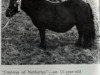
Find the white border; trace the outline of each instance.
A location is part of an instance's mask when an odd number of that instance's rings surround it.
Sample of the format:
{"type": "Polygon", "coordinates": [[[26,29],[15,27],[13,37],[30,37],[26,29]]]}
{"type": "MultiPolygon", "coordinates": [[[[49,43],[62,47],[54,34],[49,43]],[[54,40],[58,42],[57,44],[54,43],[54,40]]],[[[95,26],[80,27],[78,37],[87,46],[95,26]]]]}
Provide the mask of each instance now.
{"type": "Polygon", "coordinates": [[[0,1],[0,65],[1,63],[1,15],[2,7],[1,9],[2,4],[1,0],[0,1]]]}

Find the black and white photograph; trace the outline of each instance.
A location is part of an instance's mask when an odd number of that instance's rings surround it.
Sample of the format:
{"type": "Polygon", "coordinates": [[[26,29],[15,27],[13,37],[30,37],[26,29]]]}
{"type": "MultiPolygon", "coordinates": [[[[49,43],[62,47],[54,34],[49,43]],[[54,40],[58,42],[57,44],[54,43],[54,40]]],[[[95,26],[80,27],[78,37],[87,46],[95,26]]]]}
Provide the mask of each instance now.
{"type": "Polygon", "coordinates": [[[99,64],[100,62],[100,33],[99,26],[100,28],[99,11],[99,0],[2,0],[1,3],[2,4],[1,8],[1,65],[53,65],[68,64],[66,65],[73,64],[99,64]]]}

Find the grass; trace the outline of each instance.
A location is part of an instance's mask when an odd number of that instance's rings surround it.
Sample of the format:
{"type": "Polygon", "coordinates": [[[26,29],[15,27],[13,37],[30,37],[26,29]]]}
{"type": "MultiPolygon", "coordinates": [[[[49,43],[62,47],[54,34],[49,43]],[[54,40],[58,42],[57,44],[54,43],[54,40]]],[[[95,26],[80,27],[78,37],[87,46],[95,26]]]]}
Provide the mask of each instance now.
{"type": "MultiPolygon", "coordinates": [[[[91,64],[98,63],[98,59],[100,58],[100,54],[99,47],[94,47],[90,49],[86,49],[80,48],[75,47],[74,44],[78,38],[78,36],[76,28],[74,27],[69,31],[65,33],[59,33],[61,34],[52,31],[46,30],[46,37],[47,47],[47,51],[51,53],[51,56],[46,55],[43,50],[38,47],[38,46],[40,42],[40,38],[38,33],[39,33],[37,28],[35,27],[31,21],[31,20],[22,10],[21,12],[15,15],[10,22],[7,28],[3,30],[2,31],[2,55],[1,53],[2,61],[2,65],[20,65],[43,64],[91,64]]],[[[7,1],[3,0],[2,1],[2,28],[5,25],[8,20],[9,19],[5,17],[5,11],[8,5],[7,1]]],[[[100,37],[97,37],[97,41],[98,39],[100,37]]],[[[95,44],[98,45],[98,43],[95,44]]]]}

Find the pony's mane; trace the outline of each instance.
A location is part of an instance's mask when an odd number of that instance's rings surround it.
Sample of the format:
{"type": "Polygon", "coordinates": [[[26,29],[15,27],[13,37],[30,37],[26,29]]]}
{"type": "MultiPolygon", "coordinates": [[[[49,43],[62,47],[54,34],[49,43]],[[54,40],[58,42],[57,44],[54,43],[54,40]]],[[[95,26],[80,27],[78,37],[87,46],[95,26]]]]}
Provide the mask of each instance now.
{"type": "MultiPolygon", "coordinates": [[[[75,1],[73,2],[84,1],[82,0],[66,0],[69,1],[75,1]]],[[[33,0],[36,1],[48,1],[46,0],[33,0]]]]}
{"type": "Polygon", "coordinates": [[[66,0],[69,1],[83,1],[81,0],[66,0]]]}
{"type": "Polygon", "coordinates": [[[66,1],[78,2],[79,2],[84,0],[68,0],[66,1]]]}

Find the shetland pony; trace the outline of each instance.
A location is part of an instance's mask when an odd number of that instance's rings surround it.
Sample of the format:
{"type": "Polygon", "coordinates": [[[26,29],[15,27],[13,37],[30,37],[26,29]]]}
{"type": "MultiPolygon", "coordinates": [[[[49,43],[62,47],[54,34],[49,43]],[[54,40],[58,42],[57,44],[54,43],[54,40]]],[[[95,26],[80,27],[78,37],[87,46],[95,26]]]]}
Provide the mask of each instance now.
{"type": "MultiPolygon", "coordinates": [[[[56,32],[61,33],[65,32],[69,30],[74,26],[76,26],[76,27],[78,31],[79,37],[76,43],[76,46],[81,46],[79,47],[87,48],[91,47],[94,43],[95,39],[95,33],[94,20],[93,22],[94,17],[92,11],[92,10],[89,4],[81,0],[69,0],[62,2],[56,3],[52,3],[48,1],[44,0],[22,0],[21,3],[21,9],[29,16],[30,16],[31,19],[35,26],[38,28],[41,40],[41,42],[39,46],[39,47],[44,49],[44,50],[46,49],[45,34],[45,30],[48,29],[56,32]]],[[[7,17],[11,17],[17,13],[18,13],[18,5],[17,0],[10,0],[9,5],[9,6],[6,11],[6,15],[7,17]]]]}

